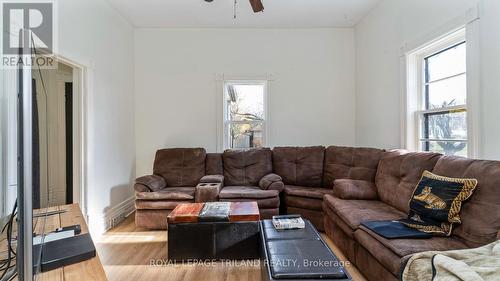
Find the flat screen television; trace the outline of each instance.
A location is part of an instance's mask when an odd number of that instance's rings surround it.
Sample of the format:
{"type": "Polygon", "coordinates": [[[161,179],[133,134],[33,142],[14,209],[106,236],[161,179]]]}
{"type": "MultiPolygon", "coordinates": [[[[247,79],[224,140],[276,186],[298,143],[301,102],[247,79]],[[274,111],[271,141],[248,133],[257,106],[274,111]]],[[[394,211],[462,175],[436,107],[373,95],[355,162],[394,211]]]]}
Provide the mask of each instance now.
{"type": "MultiPolygon", "coordinates": [[[[16,78],[17,93],[4,93],[8,95],[17,95],[17,178],[17,197],[12,212],[1,221],[6,223],[4,230],[7,234],[7,238],[3,242],[8,244],[7,253],[0,269],[0,281],[11,280],[16,274],[19,281],[32,281],[40,271],[39,261],[41,257],[41,251],[33,252],[33,238],[34,228],[33,217],[34,209],[33,190],[37,182],[34,178],[39,174],[39,165],[33,165],[39,151],[36,128],[38,120],[33,118],[37,115],[36,99],[33,95],[32,86],[32,66],[29,62],[35,50],[30,43],[32,42],[30,31],[20,30],[19,35],[19,60],[17,71],[16,78]]],[[[37,223],[44,224],[46,210],[36,210],[38,218],[37,223]]],[[[44,235],[43,227],[39,234],[44,235]]],[[[6,204],[4,199],[1,204],[6,204]]],[[[6,87],[2,87],[3,92],[6,87]]]]}
{"type": "MultiPolygon", "coordinates": [[[[75,230],[58,231],[46,224],[47,219],[65,211],[48,211],[49,207],[63,204],[60,197],[55,201],[51,172],[61,168],[51,164],[49,154],[55,151],[48,149],[57,145],[49,136],[49,128],[59,122],[49,118],[49,108],[54,109],[54,104],[61,104],[47,98],[56,96],[61,93],[56,89],[49,87],[52,75],[57,73],[58,69],[44,69],[36,63],[38,59],[51,54],[38,52],[30,31],[21,30],[17,35],[19,39],[18,65],[16,70],[9,71],[9,87],[1,87],[0,101],[5,96],[9,96],[8,130],[4,130],[4,119],[0,118],[2,137],[0,141],[4,139],[3,134],[7,131],[9,135],[7,148],[0,142],[0,154],[3,159],[7,153],[8,161],[1,160],[0,164],[8,163],[9,170],[15,170],[15,173],[9,173],[7,183],[3,180],[4,168],[0,166],[0,182],[4,189],[0,196],[0,222],[6,222],[7,239],[0,241],[9,245],[6,257],[0,257],[0,281],[9,280],[17,274],[18,280],[25,281],[36,280],[41,271],[46,271],[95,257],[95,248],[90,236],[86,234],[78,235],[75,230]],[[17,195],[9,194],[7,201],[2,194],[15,187],[17,188],[17,195]],[[14,209],[6,211],[12,204],[14,209]],[[4,93],[4,89],[8,89],[9,93],[4,93]],[[44,189],[39,188],[43,183],[44,189]]],[[[1,110],[6,106],[0,106],[0,117],[6,116],[1,110]]]]}

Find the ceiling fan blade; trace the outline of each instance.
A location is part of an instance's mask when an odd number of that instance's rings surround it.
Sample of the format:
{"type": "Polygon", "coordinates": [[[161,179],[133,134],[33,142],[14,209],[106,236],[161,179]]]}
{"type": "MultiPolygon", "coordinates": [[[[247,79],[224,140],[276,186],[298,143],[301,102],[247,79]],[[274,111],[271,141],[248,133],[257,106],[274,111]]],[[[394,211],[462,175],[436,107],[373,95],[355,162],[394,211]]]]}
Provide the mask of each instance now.
{"type": "Polygon", "coordinates": [[[251,5],[254,12],[254,13],[261,12],[264,10],[264,7],[261,0],[249,0],[251,5]]]}

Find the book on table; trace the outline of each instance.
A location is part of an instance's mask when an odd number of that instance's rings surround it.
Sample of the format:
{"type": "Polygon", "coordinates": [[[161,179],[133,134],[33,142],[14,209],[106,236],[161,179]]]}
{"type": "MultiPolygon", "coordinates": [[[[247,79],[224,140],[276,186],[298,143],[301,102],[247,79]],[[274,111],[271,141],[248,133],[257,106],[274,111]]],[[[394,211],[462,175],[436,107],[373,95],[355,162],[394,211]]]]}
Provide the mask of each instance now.
{"type": "Polygon", "coordinates": [[[275,228],[275,229],[280,230],[297,229],[301,229],[305,228],[305,223],[303,219],[302,219],[300,215],[282,215],[280,216],[273,216],[272,221],[275,228]]]}

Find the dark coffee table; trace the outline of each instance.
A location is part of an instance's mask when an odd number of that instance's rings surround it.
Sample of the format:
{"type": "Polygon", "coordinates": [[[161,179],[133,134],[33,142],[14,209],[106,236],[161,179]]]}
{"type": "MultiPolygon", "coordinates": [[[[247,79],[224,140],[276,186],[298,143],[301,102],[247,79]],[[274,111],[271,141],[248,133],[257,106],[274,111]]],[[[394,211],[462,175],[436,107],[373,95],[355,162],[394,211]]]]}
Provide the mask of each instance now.
{"type": "Polygon", "coordinates": [[[304,229],[288,230],[276,230],[272,224],[272,220],[263,220],[261,223],[262,257],[263,255],[262,270],[262,280],[304,281],[319,280],[352,280],[337,258],[327,245],[322,239],[317,231],[308,220],[304,220],[306,226],[304,229]]]}
{"type": "Polygon", "coordinates": [[[260,227],[259,223],[260,217],[257,202],[211,202],[209,203],[198,203],[180,204],[170,213],[167,220],[168,224],[168,259],[176,261],[191,260],[260,259],[260,227]]]}

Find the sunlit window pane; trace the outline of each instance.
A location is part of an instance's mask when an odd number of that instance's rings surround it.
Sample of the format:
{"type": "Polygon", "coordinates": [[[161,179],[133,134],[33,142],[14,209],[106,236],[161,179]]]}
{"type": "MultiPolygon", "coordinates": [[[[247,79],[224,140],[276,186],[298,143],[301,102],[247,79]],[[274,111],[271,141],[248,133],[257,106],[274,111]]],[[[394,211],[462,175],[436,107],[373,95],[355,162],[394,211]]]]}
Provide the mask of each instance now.
{"type": "Polygon", "coordinates": [[[447,140],[451,139],[456,140],[467,140],[467,129],[466,112],[464,111],[462,112],[457,112],[438,114],[425,114],[422,121],[423,121],[422,130],[423,130],[422,135],[427,139],[443,139],[447,140]]]}
{"type": "Polygon", "coordinates": [[[264,119],[264,85],[239,85],[229,84],[227,87],[227,94],[226,96],[228,120],[233,121],[259,121],[264,119]]]}
{"type": "Polygon", "coordinates": [[[422,144],[422,151],[430,151],[440,153],[446,155],[454,155],[458,156],[467,157],[467,143],[462,141],[423,141],[422,144]]]}
{"type": "Polygon", "coordinates": [[[263,146],[263,123],[228,123],[229,129],[230,148],[240,149],[244,148],[261,147],[263,146]]]}
{"type": "Polygon", "coordinates": [[[429,73],[428,81],[433,81],[458,74],[466,72],[466,45],[467,44],[463,43],[459,45],[447,50],[427,58],[428,68],[428,75],[429,73]]]}
{"type": "Polygon", "coordinates": [[[264,130],[266,118],[265,113],[265,94],[266,86],[265,82],[255,82],[250,81],[246,82],[232,82],[225,84],[225,110],[224,144],[225,148],[240,149],[259,147],[264,146],[264,130]]]}
{"type": "Polygon", "coordinates": [[[447,107],[457,105],[462,105],[466,104],[466,74],[458,76],[444,80],[435,82],[428,85],[428,92],[429,104],[427,109],[431,109],[447,107]]]}

